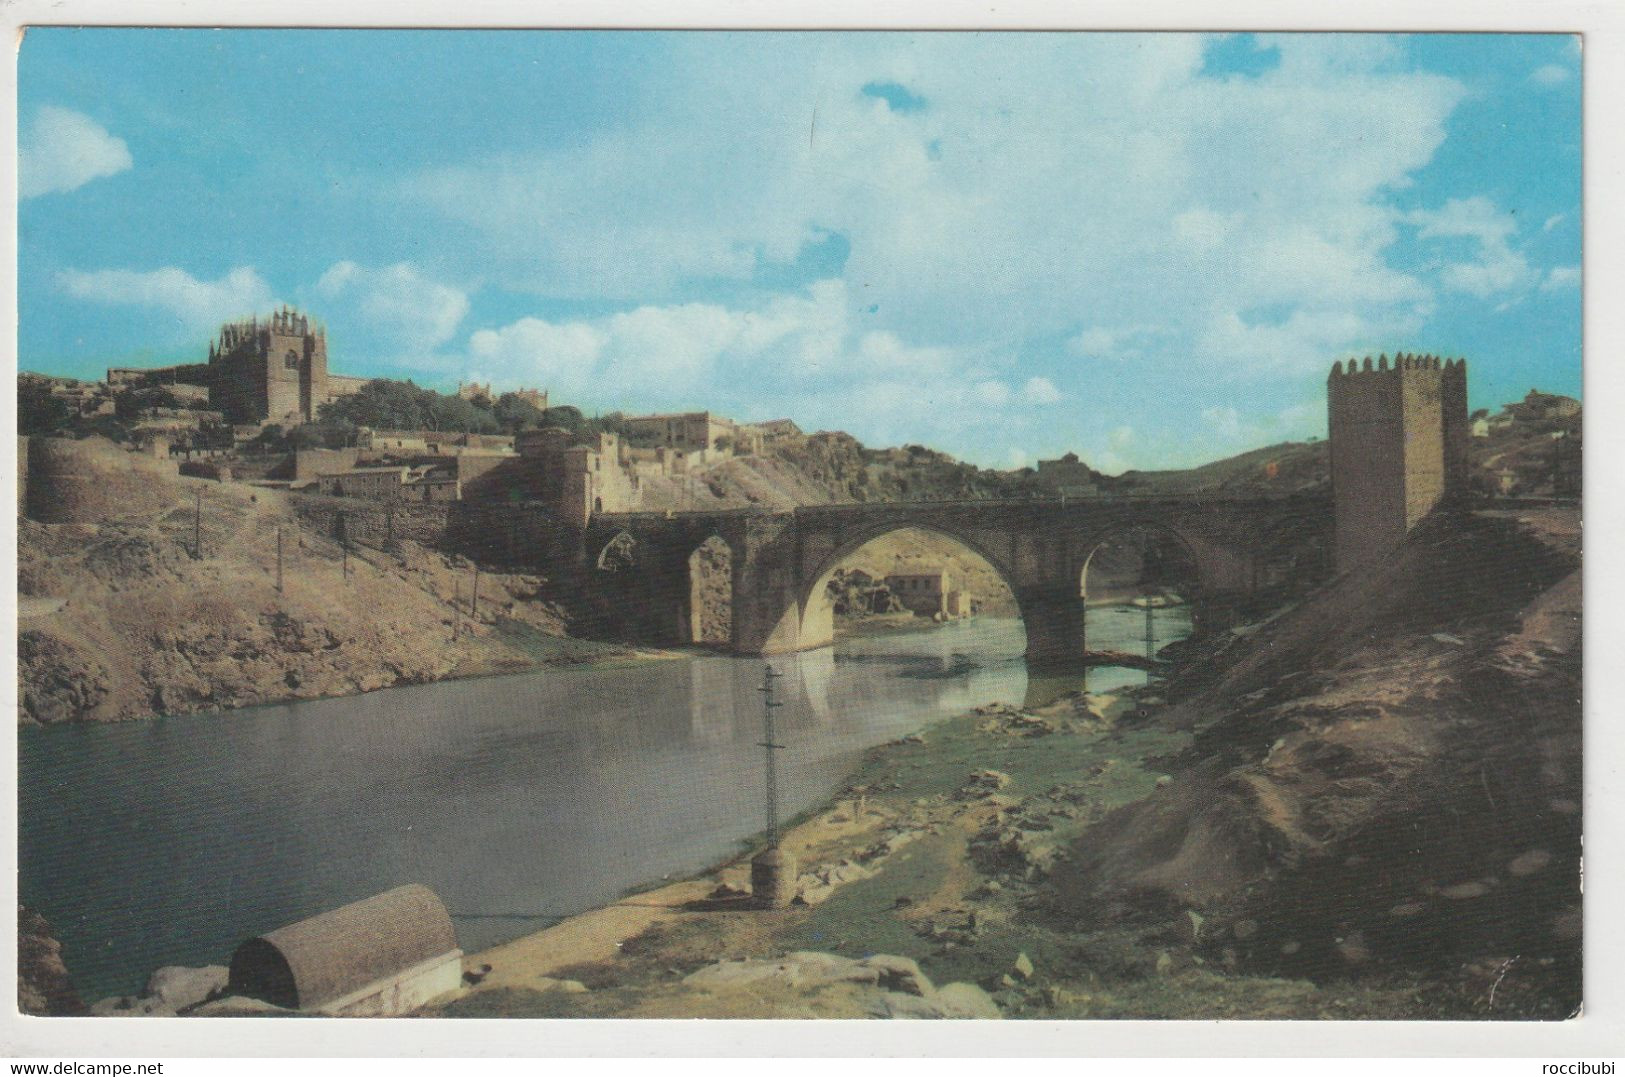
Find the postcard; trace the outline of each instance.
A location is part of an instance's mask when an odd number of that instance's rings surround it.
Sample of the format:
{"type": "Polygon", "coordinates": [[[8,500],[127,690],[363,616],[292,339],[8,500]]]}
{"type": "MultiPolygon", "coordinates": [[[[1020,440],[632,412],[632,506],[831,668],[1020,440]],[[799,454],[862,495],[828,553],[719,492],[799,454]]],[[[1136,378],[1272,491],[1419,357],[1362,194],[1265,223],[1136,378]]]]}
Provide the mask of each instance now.
{"type": "Polygon", "coordinates": [[[18,51],[17,594],[18,1010],[40,1018],[426,1018],[1569,1021],[1582,994],[1582,45],[1576,33],[484,30],[34,26],[18,51]]]}

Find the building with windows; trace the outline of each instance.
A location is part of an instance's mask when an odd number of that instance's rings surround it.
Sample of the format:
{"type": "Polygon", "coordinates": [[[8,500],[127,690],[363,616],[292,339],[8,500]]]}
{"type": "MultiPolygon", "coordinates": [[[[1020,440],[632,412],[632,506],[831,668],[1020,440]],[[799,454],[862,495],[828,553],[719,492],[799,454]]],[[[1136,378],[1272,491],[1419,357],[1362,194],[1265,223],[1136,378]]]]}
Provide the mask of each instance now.
{"type": "Polygon", "coordinates": [[[225,414],[227,421],[236,424],[275,422],[291,426],[317,419],[321,405],[357,391],[368,380],[329,374],[325,330],[298,311],[285,307],[262,321],[258,316],[222,326],[216,339],[210,344],[207,363],[145,369],[118,368],[107,372],[110,386],[196,386],[207,389],[211,406],[225,414]]]}
{"type": "Polygon", "coordinates": [[[946,615],[948,608],[948,598],[951,593],[951,580],[948,572],[940,568],[929,568],[910,572],[888,574],[884,581],[887,588],[903,607],[918,615],[927,616],[946,615]]]}

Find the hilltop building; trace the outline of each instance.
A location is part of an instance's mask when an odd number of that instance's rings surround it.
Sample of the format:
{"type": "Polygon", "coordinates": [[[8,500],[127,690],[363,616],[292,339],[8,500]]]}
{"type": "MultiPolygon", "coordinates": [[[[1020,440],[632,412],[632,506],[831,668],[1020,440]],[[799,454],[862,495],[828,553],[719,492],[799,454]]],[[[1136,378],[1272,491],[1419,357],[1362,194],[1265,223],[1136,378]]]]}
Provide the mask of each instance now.
{"type": "Polygon", "coordinates": [[[1096,481],[1098,474],[1080,459],[1076,453],[1070,452],[1056,460],[1038,460],[1035,479],[1037,483],[1055,493],[1068,496],[1092,496],[1098,492],[1096,481]]]}
{"type": "Polygon", "coordinates": [[[511,395],[545,413],[549,406],[548,391],[524,387],[514,390],[511,394],[495,392],[489,382],[482,384],[475,382],[465,383],[459,382],[455,396],[472,401],[482,399],[495,403],[501,396],[511,395]]]}
{"type": "Polygon", "coordinates": [[[1544,393],[1532,388],[1521,402],[1506,405],[1504,411],[1516,420],[1527,422],[1549,421],[1570,418],[1580,413],[1581,405],[1579,401],[1566,396],[1544,393]]]}
{"type": "Polygon", "coordinates": [[[624,418],[622,427],[631,446],[644,449],[660,447],[692,453],[730,450],[740,454],[756,454],[762,451],[764,440],[763,432],[757,427],[739,423],[708,411],[649,415],[624,418]]]}
{"type": "Polygon", "coordinates": [[[1467,486],[1470,426],[1467,418],[1466,361],[1401,353],[1392,362],[1383,354],[1374,367],[1370,356],[1359,366],[1352,358],[1345,369],[1335,362],[1328,381],[1329,447],[1336,522],[1335,563],[1340,573],[1388,552],[1446,497],[1463,492],[1467,486]]]}
{"type": "Polygon", "coordinates": [[[329,374],[325,330],[297,311],[286,306],[263,321],[256,317],[223,325],[209,348],[207,364],[186,364],[161,368],[117,368],[108,370],[109,386],[193,386],[208,390],[208,402],[234,424],[277,422],[289,425],[314,421],[322,405],[358,390],[368,379],[329,374]]]}

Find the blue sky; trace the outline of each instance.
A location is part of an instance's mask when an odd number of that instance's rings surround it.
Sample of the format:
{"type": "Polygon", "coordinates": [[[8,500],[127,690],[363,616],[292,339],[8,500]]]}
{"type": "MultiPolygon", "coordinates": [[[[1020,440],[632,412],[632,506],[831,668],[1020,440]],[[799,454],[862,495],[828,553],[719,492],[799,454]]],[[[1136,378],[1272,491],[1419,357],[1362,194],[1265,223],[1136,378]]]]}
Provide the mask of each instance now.
{"type": "Polygon", "coordinates": [[[1102,469],[1185,465],[1291,437],[1324,434],[1324,379],[1333,359],[1401,350],[1468,356],[1472,407],[1495,407],[1533,388],[1580,395],[1580,51],[1577,37],[1548,35],[822,34],[66,29],[30,29],[20,53],[20,366],[90,378],[114,364],[200,359],[219,321],[293,302],[326,322],[334,370],[452,388],[461,378],[542,387],[588,411],[711,408],[745,419],[792,416],[808,428],[843,428],[874,444],[923,443],[1003,468],[1072,450],[1102,469]]]}

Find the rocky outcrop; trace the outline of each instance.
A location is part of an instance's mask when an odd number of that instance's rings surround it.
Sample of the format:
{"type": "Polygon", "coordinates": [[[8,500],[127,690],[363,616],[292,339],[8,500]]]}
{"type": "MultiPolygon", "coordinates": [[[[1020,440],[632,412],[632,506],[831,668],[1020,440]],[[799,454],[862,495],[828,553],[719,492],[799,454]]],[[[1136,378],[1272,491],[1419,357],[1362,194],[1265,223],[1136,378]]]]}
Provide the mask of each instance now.
{"type": "Polygon", "coordinates": [[[283,493],[226,484],[209,487],[192,507],[114,522],[46,524],[20,519],[18,551],[20,596],[37,600],[19,638],[19,717],[22,722],[109,721],[244,707],[274,701],[331,697],[470,674],[522,671],[548,659],[547,638],[562,635],[563,621],[535,576],[480,572],[478,610],[472,608],[474,563],[402,540],[389,551],[355,545],[348,553],[327,537],[304,528],[283,493]]]}
{"type": "Polygon", "coordinates": [[[53,936],[49,924],[40,914],[24,905],[18,905],[18,1009],[24,1013],[39,1016],[78,1016],[86,1013],[86,1007],[74,988],[61,955],[61,945],[53,936]]]}
{"type": "Polygon", "coordinates": [[[849,995],[848,1003],[869,1016],[898,1019],[943,1019],[998,1018],[1003,1015],[984,989],[969,983],[953,983],[937,988],[912,958],[878,953],[858,960],[824,952],[794,952],[777,959],[752,959],[720,962],[691,973],[683,981],[686,988],[724,997],[741,993],[772,998],[788,1008],[803,1004],[826,992],[841,991],[849,995]]]}
{"type": "Polygon", "coordinates": [[[45,724],[75,720],[94,712],[110,697],[113,687],[111,675],[96,655],[84,646],[39,630],[27,629],[20,632],[18,646],[19,677],[22,688],[20,712],[24,720],[45,724]]]}
{"type": "Polygon", "coordinates": [[[89,1011],[95,1016],[122,1016],[157,1017],[185,1015],[208,1003],[223,997],[227,989],[229,970],[223,966],[189,967],[167,966],[158,969],[150,976],[144,990],[138,995],[108,998],[95,1003],[89,1011]]]}

